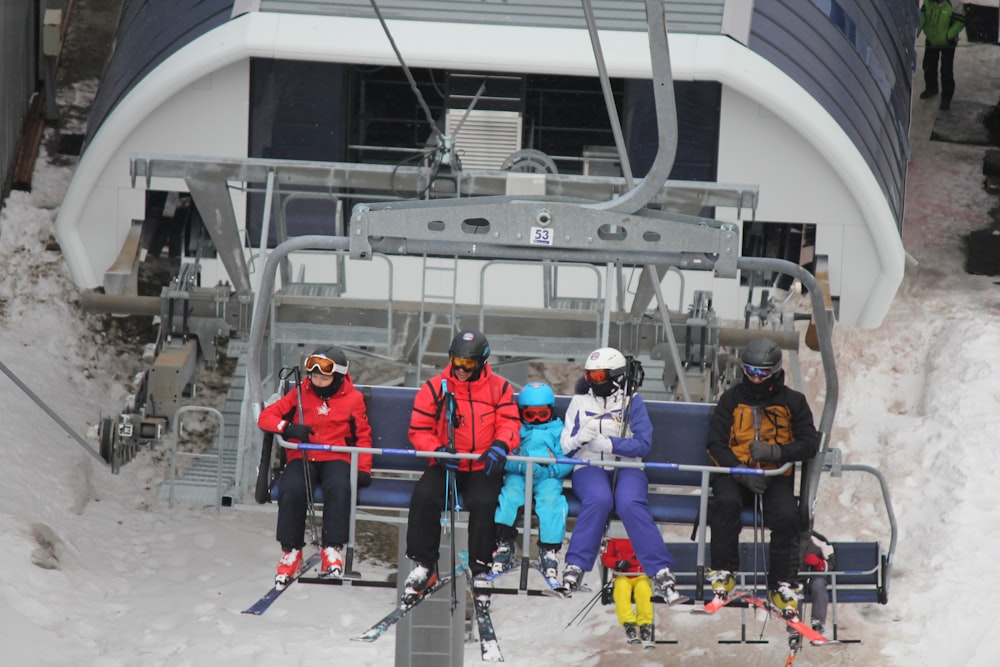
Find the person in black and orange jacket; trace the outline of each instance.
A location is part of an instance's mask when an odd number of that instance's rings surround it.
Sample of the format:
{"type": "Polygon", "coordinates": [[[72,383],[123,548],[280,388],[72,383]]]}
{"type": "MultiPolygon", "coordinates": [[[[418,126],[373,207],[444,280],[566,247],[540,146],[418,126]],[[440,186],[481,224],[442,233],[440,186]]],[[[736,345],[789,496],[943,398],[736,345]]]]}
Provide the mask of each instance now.
{"type": "MultiPolygon", "coordinates": [[[[347,446],[372,447],[371,430],[363,397],[354,386],[349,374],[346,354],[337,346],[323,346],[309,355],[304,364],[306,375],[299,389],[293,389],[263,410],[258,419],[258,425],[262,430],[280,434],[290,442],[347,446]],[[303,410],[299,418],[299,398],[303,410]]],[[[350,493],[350,453],[291,449],[287,450],[287,462],[279,480],[277,538],[283,550],[275,579],[277,588],[285,587],[300,571],[305,540],[305,521],[308,507],[305,460],[309,462],[309,479],[313,487],[320,486],[323,491],[322,556],[320,576],[342,576],[344,567],[342,550],[349,537],[350,493]]],[[[358,486],[370,485],[371,455],[360,455],[359,459],[358,486]]]]}
{"type": "MultiPolygon", "coordinates": [[[[719,467],[772,470],[788,463],[812,459],[819,452],[820,436],[813,423],[813,415],[805,396],[784,384],[781,348],[768,337],[752,339],[741,352],[740,361],[743,378],[720,396],[711,416],[707,444],[709,456],[719,467]]],[[[764,526],[771,530],[767,579],[769,599],[786,615],[795,618],[803,587],[797,578],[799,559],[800,523],[798,503],[795,496],[792,469],[782,475],[766,477],[759,474],[713,474],[708,522],[711,528],[711,569],[708,573],[714,596],[726,598],[735,584],[734,574],[739,568],[739,535],[742,528],[740,513],[756,496],[760,496],[764,526]]]]}
{"type": "Polygon", "coordinates": [[[449,364],[441,373],[425,382],[415,396],[408,435],[414,449],[446,453],[449,447],[448,394],[453,395],[454,448],[456,453],[477,454],[477,459],[435,458],[417,483],[411,499],[406,540],[406,556],[415,563],[404,584],[403,601],[417,599],[437,581],[441,528],[440,519],[445,507],[447,471],[455,472],[457,488],[462,494],[464,508],[468,513],[468,544],[470,567],[473,576],[486,572],[491,564],[495,542],[494,516],[502,483],[507,456],[520,442],[521,419],[510,382],[492,372],[488,362],[489,344],[485,334],[475,330],[463,330],[455,336],[449,348],[449,364]]]}

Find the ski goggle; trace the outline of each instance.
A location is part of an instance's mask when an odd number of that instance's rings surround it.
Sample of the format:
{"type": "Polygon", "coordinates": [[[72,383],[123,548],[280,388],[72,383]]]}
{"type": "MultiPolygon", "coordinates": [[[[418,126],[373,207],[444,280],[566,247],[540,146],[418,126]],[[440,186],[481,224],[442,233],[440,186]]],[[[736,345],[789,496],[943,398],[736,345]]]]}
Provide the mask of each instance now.
{"type": "Polygon", "coordinates": [[[457,356],[452,355],[450,358],[450,363],[454,368],[471,372],[476,370],[479,365],[479,360],[473,358],[457,356]]]}
{"type": "Polygon", "coordinates": [[[348,370],[348,365],[339,365],[333,360],[323,355],[316,354],[308,356],[304,363],[304,367],[307,372],[318,372],[324,375],[332,375],[336,373],[347,374],[348,370]]]}
{"type": "Polygon", "coordinates": [[[774,372],[774,367],[762,367],[745,364],[741,364],[744,372],[747,376],[753,379],[765,379],[771,376],[774,372]]]}
{"type": "Polygon", "coordinates": [[[601,384],[607,382],[611,376],[609,369],[590,369],[584,371],[585,378],[589,383],[596,384],[601,384]]]}
{"type": "Polygon", "coordinates": [[[529,406],[521,409],[521,417],[523,421],[534,424],[547,422],[551,420],[553,409],[549,406],[529,406]]]}

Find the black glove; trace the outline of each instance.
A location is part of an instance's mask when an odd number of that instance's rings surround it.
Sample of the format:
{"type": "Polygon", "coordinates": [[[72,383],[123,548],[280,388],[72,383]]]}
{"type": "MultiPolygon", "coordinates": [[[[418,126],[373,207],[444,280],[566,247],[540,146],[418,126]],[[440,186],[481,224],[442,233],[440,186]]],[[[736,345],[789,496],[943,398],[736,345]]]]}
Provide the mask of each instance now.
{"type": "Polygon", "coordinates": [[[780,445],[770,445],[757,440],[751,442],[749,449],[751,456],[755,461],[762,462],[766,462],[781,463],[781,452],[780,445]]]}
{"type": "Polygon", "coordinates": [[[303,443],[309,443],[309,436],[314,433],[314,429],[307,425],[295,423],[289,423],[282,432],[283,437],[287,440],[297,440],[303,443]]]}
{"type": "Polygon", "coordinates": [[[485,464],[484,470],[488,476],[501,474],[505,465],[509,451],[508,445],[497,439],[487,450],[480,455],[478,461],[485,464]]]}
{"type": "Polygon", "coordinates": [[[761,495],[767,490],[767,479],[762,475],[756,475],[738,474],[734,473],[732,476],[734,480],[751,490],[754,494],[761,495]]]}
{"type": "MultiPolygon", "coordinates": [[[[455,458],[439,458],[435,461],[447,469],[453,471],[458,471],[461,459],[455,458]]],[[[435,451],[449,454],[447,446],[440,446],[435,451]]]]}
{"type": "Polygon", "coordinates": [[[360,471],[359,470],[357,478],[357,487],[360,488],[370,486],[372,482],[372,478],[370,472],[360,471]]]}
{"type": "Polygon", "coordinates": [[[631,567],[631,562],[628,560],[620,560],[615,563],[615,570],[620,572],[624,572],[628,571],[631,567]]]}

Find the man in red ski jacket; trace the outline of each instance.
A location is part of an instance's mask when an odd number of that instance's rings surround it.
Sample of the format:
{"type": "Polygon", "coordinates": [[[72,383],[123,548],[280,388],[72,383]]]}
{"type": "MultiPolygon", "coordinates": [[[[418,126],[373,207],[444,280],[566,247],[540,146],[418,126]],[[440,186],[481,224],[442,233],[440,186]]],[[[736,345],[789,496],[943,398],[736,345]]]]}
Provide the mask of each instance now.
{"type": "Polygon", "coordinates": [[[441,537],[440,520],[445,507],[447,472],[453,473],[463,500],[463,509],[469,512],[468,545],[471,569],[473,576],[488,571],[494,548],[494,516],[503,479],[502,475],[507,456],[519,444],[520,416],[510,383],[494,373],[488,364],[489,346],[486,336],[479,331],[465,330],[455,336],[449,349],[449,365],[438,375],[426,381],[415,396],[408,436],[416,450],[446,452],[450,449],[448,414],[452,415],[454,452],[479,455],[477,459],[435,458],[415,486],[409,509],[406,554],[415,564],[405,582],[404,601],[417,599],[439,579],[437,566],[441,537]]]}

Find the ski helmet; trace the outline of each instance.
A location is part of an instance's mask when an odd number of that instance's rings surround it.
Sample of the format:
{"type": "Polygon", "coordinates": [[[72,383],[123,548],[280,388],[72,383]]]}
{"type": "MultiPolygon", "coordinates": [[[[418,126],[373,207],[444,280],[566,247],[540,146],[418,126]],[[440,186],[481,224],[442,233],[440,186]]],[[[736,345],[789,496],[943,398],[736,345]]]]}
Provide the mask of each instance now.
{"type": "Polygon", "coordinates": [[[470,329],[459,332],[453,339],[449,348],[450,362],[453,368],[460,369],[473,372],[472,380],[478,379],[480,372],[489,356],[490,350],[487,338],[482,332],[470,329]]]}
{"type": "Polygon", "coordinates": [[[307,357],[304,363],[305,369],[311,376],[315,373],[327,376],[333,376],[333,382],[329,385],[321,387],[311,382],[313,391],[322,399],[327,399],[333,396],[341,386],[348,371],[349,365],[345,352],[337,346],[329,345],[320,347],[307,357]]]}
{"type": "Polygon", "coordinates": [[[518,403],[522,420],[532,424],[537,424],[551,421],[554,415],[555,401],[555,393],[548,384],[541,382],[531,382],[523,387],[518,396],[518,403]]]}
{"type": "Polygon", "coordinates": [[[624,355],[617,349],[608,347],[595,350],[588,356],[584,366],[584,375],[590,389],[595,395],[604,397],[608,396],[623,385],[627,361],[624,355]]]}
{"type": "Polygon", "coordinates": [[[782,354],[781,348],[771,339],[762,337],[751,340],[744,348],[740,356],[740,364],[745,376],[749,379],[766,380],[771,378],[781,370],[782,354]]]}

